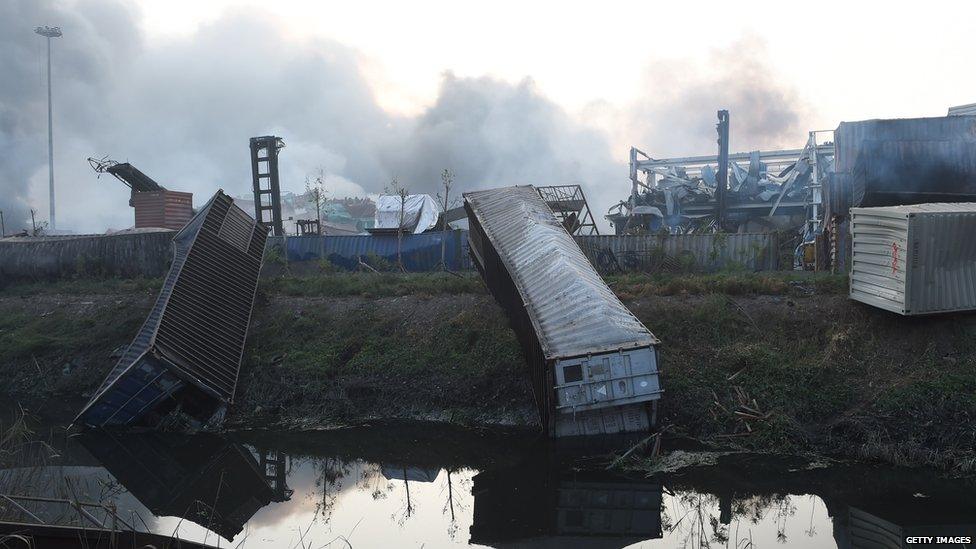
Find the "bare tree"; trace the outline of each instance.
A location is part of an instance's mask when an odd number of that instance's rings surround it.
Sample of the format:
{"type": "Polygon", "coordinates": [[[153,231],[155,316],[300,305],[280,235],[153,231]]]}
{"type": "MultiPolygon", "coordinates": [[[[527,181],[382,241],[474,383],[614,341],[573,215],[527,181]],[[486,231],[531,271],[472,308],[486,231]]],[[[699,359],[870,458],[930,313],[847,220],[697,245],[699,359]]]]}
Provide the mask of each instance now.
{"type": "Polygon", "coordinates": [[[316,212],[317,230],[317,234],[322,234],[322,208],[326,205],[327,197],[325,182],[324,170],[320,167],[317,173],[314,177],[306,176],[305,181],[305,185],[306,189],[305,196],[306,201],[315,207],[316,212]]]}
{"type": "Polygon", "coordinates": [[[442,270],[446,270],[446,239],[443,232],[447,230],[447,212],[453,205],[450,198],[450,192],[453,186],[455,174],[452,170],[445,168],[441,174],[442,186],[442,192],[437,195],[438,200],[442,207],[441,220],[441,259],[440,261],[442,270]]]}
{"type": "Polygon", "coordinates": [[[42,236],[46,231],[48,224],[47,222],[42,222],[38,223],[35,218],[36,210],[30,209],[32,227],[31,236],[42,236]]]}
{"type": "Polygon", "coordinates": [[[402,238],[405,227],[405,206],[406,200],[409,195],[409,190],[400,183],[394,176],[386,193],[396,195],[399,199],[399,205],[397,235],[397,267],[402,271],[406,271],[403,264],[402,257],[402,238]]]}

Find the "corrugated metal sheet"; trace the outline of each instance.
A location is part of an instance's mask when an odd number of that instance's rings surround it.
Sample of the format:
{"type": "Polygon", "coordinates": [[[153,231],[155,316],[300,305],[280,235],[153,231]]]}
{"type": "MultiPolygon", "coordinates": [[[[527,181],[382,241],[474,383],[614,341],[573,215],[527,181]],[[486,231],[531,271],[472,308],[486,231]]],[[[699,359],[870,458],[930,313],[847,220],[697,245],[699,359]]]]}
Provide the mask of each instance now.
{"type": "Polygon", "coordinates": [[[883,141],[921,141],[976,140],[976,116],[961,116],[906,119],[878,119],[840,123],[834,133],[835,160],[834,172],[849,173],[854,169],[861,151],[861,144],[866,140],[883,141]]]}
{"type": "MultiPolygon", "coordinates": [[[[396,263],[397,238],[393,235],[357,235],[353,236],[326,236],[272,237],[270,244],[279,246],[283,241],[289,262],[314,261],[325,258],[337,267],[347,270],[358,270],[360,260],[367,261],[370,255],[379,256],[392,263],[396,263]]],[[[449,270],[473,270],[467,247],[466,231],[454,231],[402,235],[401,251],[405,268],[409,271],[416,272],[440,270],[442,242],[444,246],[445,261],[449,270]]]]}
{"type": "Polygon", "coordinates": [[[741,234],[642,235],[599,235],[575,237],[576,241],[594,267],[600,272],[677,270],[689,268],[694,270],[713,271],[729,268],[739,268],[755,271],[778,270],[778,239],[774,233],[748,233],[741,234]]]}
{"type": "Polygon", "coordinates": [[[507,312],[526,357],[543,425],[552,436],[564,436],[646,430],[649,425],[646,403],[660,398],[656,346],[659,342],[613,294],[570,235],[531,186],[502,188],[465,194],[465,207],[469,217],[471,250],[475,263],[496,299],[507,312]]]}
{"type": "Polygon", "coordinates": [[[851,207],[869,207],[927,203],[932,202],[955,202],[976,200],[976,140],[958,140],[919,141],[897,140],[867,140],[862,142],[861,151],[851,175],[851,207]]]}
{"type": "Polygon", "coordinates": [[[138,422],[149,413],[158,413],[165,396],[168,405],[179,403],[188,415],[205,420],[223,404],[232,401],[263,255],[267,229],[263,224],[257,224],[226,195],[219,191],[174,238],[175,250],[173,263],[154,306],[142,328],[78,418],[82,423],[92,426],[127,426],[138,422]]]}
{"type": "Polygon", "coordinates": [[[961,105],[948,108],[948,116],[976,115],[976,103],[970,103],[972,104],[961,105]]]}
{"type": "Polygon", "coordinates": [[[165,190],[145,192],[133,192],[130,201],[135,210],[135,228],[141,228],[159,227],[180,230],[192,217],[192,193],[165,190]]]}
{"type": "Polygon", "coordinates": [[[936,204],[851,209],[851,228],[853,247],[850,281],[850,298],[905,315],[912,315],[976,309],[976,238],[976,203],[936,204]]]}
{"type": "MultiPolygon", "coordinates": [[[[854,173],[863,151],[870,155],[877,155],[877,147],[885,147],[887,151],[882,151],[887,157],[894,158],[897,164],[904,165],[909,156],[920,147],[938,147],[938,145],[917,145],[926,142],[948,142],[972,145],[976,138],[976,116],[954,116],[948,117],[882,120],[878,119],[852,122],[842,122],[834,132],[834,166],[824,190],[828,216],[846,216],[850,207],[894,205],[904,202],[893,196],[894,202],[878,202],[862,204],[854,200],[854,173]],[[864,144],[869,141],[878,143],[893,142],[904,143],[900,145],[879,145],[864,151],[864,144]]],[[[907,180],[896,173],[895,178],[868,176],[874,182],[871,189],[882,190],[885,186],[906,187],[953,185],[942,181],[925,178],[921,181],[907,180]]],[[[881,172],[885,166],[876,160],[871,166],[873,172],[881,172]]],[[[950,166],[957,164],[951,154],[947,161],[950,166]]],[[[920,197],[914,203],[931,199],[920,197]]],[[[912,161],[918,161],[918,156],[914,155],[912,161]]]]}
{"type": "Polygon", "coordinates": [[[81,276],[146,277],[159,277],[165,274],[171,255],[173,231],[165,229],[144,229],[108,235],[85,235],[66,237],[10,237],[0,240],[0,282],[21,279],[40,279],[81,276]]]}
{"type": "Polygon", "coordinates": [[[530,185],[464,193],[466,203],[509,272],[529,310],[546,358],[552,359],[585,355],[591,353],[653,345],[660,343],[619,300],[594,269],[572,237],[558,222],[530,185]]]}

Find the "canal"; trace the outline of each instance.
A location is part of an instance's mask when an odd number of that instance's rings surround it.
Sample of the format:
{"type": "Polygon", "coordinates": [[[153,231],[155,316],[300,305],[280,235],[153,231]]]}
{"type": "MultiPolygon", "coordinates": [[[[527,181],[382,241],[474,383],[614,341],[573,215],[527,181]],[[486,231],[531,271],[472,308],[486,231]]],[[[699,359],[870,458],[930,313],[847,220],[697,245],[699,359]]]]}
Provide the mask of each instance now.
{"type": "Polygon", "coordinates": [[[933,472],[853,463],[832,463],[746,454],[700,452],[674,442],[665,446],[672,466],[651,475],[645,470],[607,470],[611,447],[560,447],[532,432],[501,429],[466,429],[435,424],[401,423],[307,432],[241,432],[224,435],[65,433],[63,429],[37,429],[0,471],[0,493],[23,497],[0,501],[5,521],[24,521],[26,513],[50,523],[84,525],[89,520],[70,504],[28,498],[86,502],[86,512],[96,520],[222,547],[316,548],[323,547],[597,547],[900,547],[907,535],[972,536],[976,520],[973,481],[941,478],[933,472]]]}

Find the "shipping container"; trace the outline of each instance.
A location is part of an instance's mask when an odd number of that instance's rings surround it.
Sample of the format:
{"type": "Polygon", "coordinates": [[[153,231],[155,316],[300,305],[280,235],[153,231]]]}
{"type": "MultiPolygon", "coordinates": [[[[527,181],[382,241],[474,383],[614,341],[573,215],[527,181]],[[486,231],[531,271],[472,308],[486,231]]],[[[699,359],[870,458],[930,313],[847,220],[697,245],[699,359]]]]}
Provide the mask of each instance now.
{"type": "Polygon", "coordinates": [[[613,548],[633,546],[662,537],[662,486],[658,480],[593,470],[565,473],[547,463],[531,463],[514,467],[489,469],[474,476],[471,490],[474,495],[470,543],[494,547],[613,548]]]}
{"type": "Polygon", "coordinates": [[[900,119],[878,119],[840,123],[834,133],[835,162],[834,172],[849,173],[853,170],[861,151],[861,146],[864,141],[954,141],[959,140],[976,141],[976,116],[943,117],[900,119]]]}
{"type": "Polygon", "coordinates": [[[193,217],[192,200],[192,193],[174,191],[163,189],[158,191],[138,192],[133,192],[130,201],[135,211],[135,228],[164,228],[179,230],[193,217]]]}
{"type": "Polygon", "coordinates": [[[976,309],[976,225],[976,203],[936,203],[902,206],[852,209],[850,225],[852,248],[850,280],[850,298],[904,315],[916,315],[976,309]]]}
{"type": "Polygon", "coordinates": [[[531,185],[465,193],[464,198],[470,226],[469,237],[472,258],[493,295],[507,313],[525,356],[543,427],[552,437],[648,431],[662,391],[658,377],[658,339],[623,305],[597,273],[573,239],[531,185]]]}
{"type": "Polygon", "coordinates": [[[272,502],[285,501],[292,493],[283,483],[273,482],[278,477],[284,477],[284,460],[266,460],[268,454],[274,456],[278,452],[262,452],[257,456],[240,444],[232,443],[215,434],[205,433],[194,434],[153,432],[116,434],[103,430],[90,430],[78,436],[78,441],[119,484],[156,516],[172,516],[191,521],[228,539],[232,539],[242,531],[245,523],[259,510],[272,502]]]}
{"type": "Polygon", "coordinates": [[[861,150],[851,175],[851,207],[870,207],[945,202],[967,202],[976,200],[976,140],[962,140],[916,141],[894,140],[884,141],[868,140],[861,143],[861,150]]]}
{"type": "Polygon", "coordinates": [[[976,103],[967,104],[951,107],[948,110],[948,116],[957,116],[972,115],[976,115],[976,103]]]}
{"type": "Polygon", "coordinates": [[[174,238],[174,258],[154,307],[133,341],[75,421],[93,427],[155,426],[167,413],[177,412],[200,423],[205,422],[232,403],[245,339],[262,262],[268,227],[257,223],[220,190],[174,238]]]}
{"type": "Polygon", "coordinates": [[[976,147],[976,116],[953,116],[947,117],[904,119],[879,119],[841,123],[834,132],[834,166],[825,187],[825,201],[829,215],[846,216],[850,207],[884,206],[933,201],[932,197],[948,190],[957,196],[948,196],[933,199],[938,201],[974,200],[969,190],[955,190],[969,185],[964,181],[959,181],[959,175],[971,177],[970,168],[976,147]],[[930,188],[932,194],[926,196],[924,191],[930,188]],[[860,181],[854,181],[856,170],[860,181]]]}

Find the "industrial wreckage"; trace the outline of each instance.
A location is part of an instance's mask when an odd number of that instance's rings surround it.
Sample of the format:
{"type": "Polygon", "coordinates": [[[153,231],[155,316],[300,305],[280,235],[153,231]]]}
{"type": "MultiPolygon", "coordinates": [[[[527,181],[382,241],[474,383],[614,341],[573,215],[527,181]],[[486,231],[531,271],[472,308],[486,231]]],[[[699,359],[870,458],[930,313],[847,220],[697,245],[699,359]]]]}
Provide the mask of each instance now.
{"type": "Polygon", "coordinates": [[[654,158],[636,147],[630,149],[629,162],[630,196],[609,209],[606,218],[613,226],[616,234],[643,234],[661,231],[677,234],[733,230],[760,232],[802,226],[807,237],[817,232],[823,212],[822,185],[833,164],[834,146],[825,136],[828,131],[810,131],[804,148],[730,153],[730,114],[723,110],[718,112],[718,154],[669,158],[654,158]]]}
{"type": "MultiPolygon", "coordinates": [[[[557,217],[537,189],[526,185],[465,194],[465,209],[471,223],[471,253],[490,290],[507,312],[528,360],[528,371],[544,429],[552,437],[645,432],[656,422],[657,403],[662,393],[658,376],[658,341],[607,287],[567,230],[588,222],[571,217],[557,217]]],[[[174,236],[174,260],[148,319],[74,422],[87,427],[111,429],[197,427],[222,418],[233,399],[269,227],[238,208],[231,198],[220,191],[174,236]]]]}
{"type": "Polygon", "coordinates": [[[950,108],[947,116],[909,119],[877,119],[840,123],[836,129],[809,131],[805,145],[798,149],[729,153],[730,118],[728,111],[718,111],[718,154],[672,158],[655,158],[633,146],[630,151],[631,196],[610,208],[606,216],[617,234],[762,233],[785,231],[794,234],[793,268],[843,272],[851,265],[850,208],[903,206],[916,204],[976,202],[976,112],[971,105],[950,108]]]}

